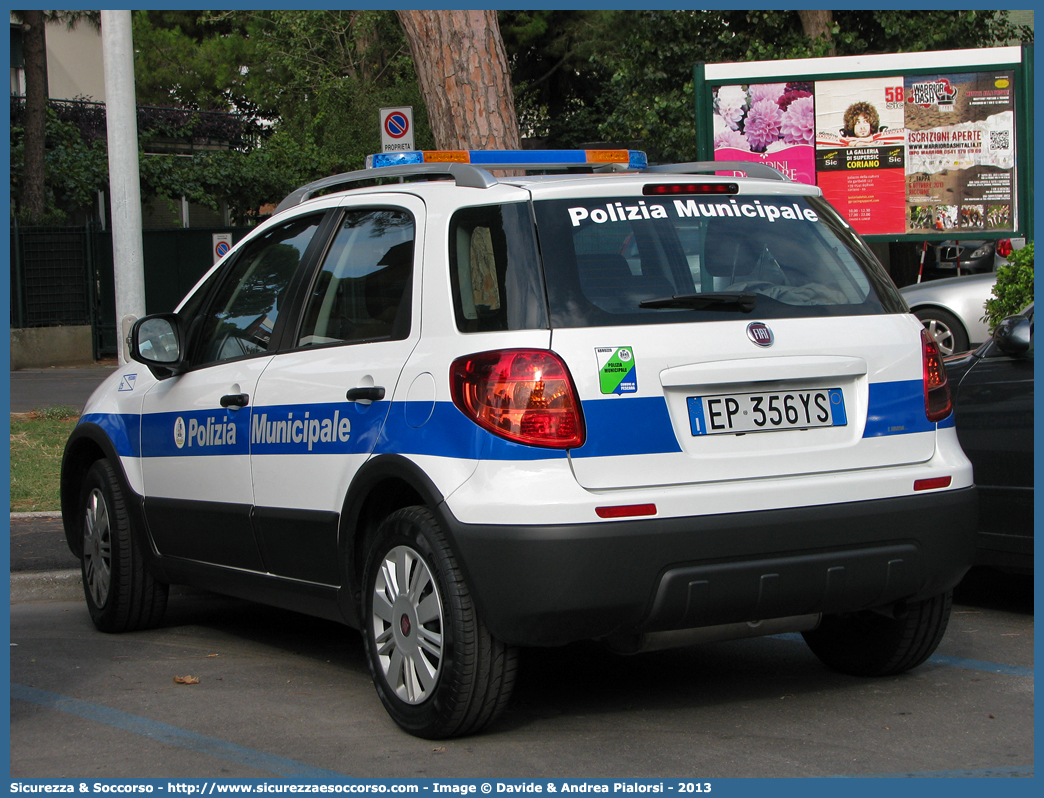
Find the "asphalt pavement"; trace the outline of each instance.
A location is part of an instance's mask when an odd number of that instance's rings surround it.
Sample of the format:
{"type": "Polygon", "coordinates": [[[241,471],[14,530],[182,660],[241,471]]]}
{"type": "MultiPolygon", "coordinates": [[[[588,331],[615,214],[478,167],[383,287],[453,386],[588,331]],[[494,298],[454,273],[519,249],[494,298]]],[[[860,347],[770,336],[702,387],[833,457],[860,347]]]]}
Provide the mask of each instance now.
{"type": "Polygon", "coordinates": [[[10,413],[24,413],[55,406],[70,406],[82,411],[92,392],[117,366],[116,361],[104,361],[92,365],[75,367],[57,367],[19,370],[10,372],[10,413]]]}

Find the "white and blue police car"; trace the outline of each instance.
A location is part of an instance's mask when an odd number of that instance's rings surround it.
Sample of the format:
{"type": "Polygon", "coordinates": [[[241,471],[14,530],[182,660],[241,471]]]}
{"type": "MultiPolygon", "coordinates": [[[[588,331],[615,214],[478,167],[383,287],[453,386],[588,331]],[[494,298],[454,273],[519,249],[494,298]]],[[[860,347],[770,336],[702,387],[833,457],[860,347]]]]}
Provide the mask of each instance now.
{"type": "Polygon", "coordinates": [[[956,439],[946,375],[939,353],[867,247],[817,190],[757,164],[650,165],[634,151],[475,152],[378,154],[366,170],[327,178],[297,190],[202,279],[175,311],[138,319],[128,341],[130,360],[96,390],[67,445],[62,466],[62,506],[69,545],[81,561],[86,601],[95,626],[113,633],[159,624],[171,584],[190,585],[340,621],[361,630],[377,693],[395,722],[412,734],[432,738],[476,733],[506,708],[516,676],[518,648],[598,639],[619,652],[795,631],[829,667],[852,674],[892,675],[923,663],[944,636],[954,588],[973,560],[976,509],[972,470],[956,439]]]}

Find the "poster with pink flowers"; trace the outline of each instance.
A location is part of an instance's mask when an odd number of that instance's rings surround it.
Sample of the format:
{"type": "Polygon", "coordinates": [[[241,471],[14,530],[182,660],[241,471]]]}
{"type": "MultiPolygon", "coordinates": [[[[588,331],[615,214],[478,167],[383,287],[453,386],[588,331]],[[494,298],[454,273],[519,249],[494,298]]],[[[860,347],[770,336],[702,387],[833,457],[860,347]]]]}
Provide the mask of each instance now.
{"type": "Polygon", "coordinates": [[[797,182],[816,184],[814,143],[815,139],[815,114],[812,83],[782,83],[720,86],[713,93],[713,117],[714,159],[720,161],[752,161],[770,165],[797,182]]]}

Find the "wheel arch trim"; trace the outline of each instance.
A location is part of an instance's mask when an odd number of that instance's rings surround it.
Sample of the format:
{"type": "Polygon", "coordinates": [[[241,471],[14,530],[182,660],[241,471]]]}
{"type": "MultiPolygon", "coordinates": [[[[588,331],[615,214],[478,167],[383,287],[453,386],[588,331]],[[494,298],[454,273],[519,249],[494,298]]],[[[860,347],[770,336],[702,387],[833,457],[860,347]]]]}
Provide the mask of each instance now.
{"type": "Polygon", "coordinates": [[[338,530],[338,554],[342,570],[339,597],[342,612],[352,626],[359,628],[360,623],[358,611],[362,588],[361,575],[366,541],[374,529],[370,529],[374,521],[366,516],[383,484],[404,483],[416,496],[396,502],[389,504],[390,511],[412,504],[422,504],[434,513],[456,554],[456,547],[444,514],[444,495],[421,467],[409,458],[399,454],[382,454],[369,459],[359,470],[350,484],[342,506],[338,530]]]}
{"type": "Polygon", "coordinates": [[[83,482],[92,463],[100,459],[107,459],[113,467],[119,486],[127,498],[127,511],[131,518],[134,534],[140,536],[137,542],[145,555],[147,567],[153,565],[153,548],[148,535],[143,511],[142,496],[133,489],[125,469],[124,462],[112,440],[104,428],[90,421],[81,421],[73,431],[64,449],[60,472],[60,497],[63,527],[68,545],[75,556],[80,557],[80,531],[77,526],[78,504],[83,482]]]}

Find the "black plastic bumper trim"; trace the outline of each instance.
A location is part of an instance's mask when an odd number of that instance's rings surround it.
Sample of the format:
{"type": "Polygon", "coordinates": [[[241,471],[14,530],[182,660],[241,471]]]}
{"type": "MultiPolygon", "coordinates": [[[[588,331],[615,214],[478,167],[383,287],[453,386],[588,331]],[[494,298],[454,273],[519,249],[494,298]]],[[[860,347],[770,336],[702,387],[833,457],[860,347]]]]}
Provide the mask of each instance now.
{"type": "Polygon", "coordinates": [[[440,509],[484,622],[504,642],[527,645],[553,645],[611,635],[758,620],[806,613],[851,611],[933,596],[953,588],[974,560],[977,499],[973,488],[880,500],[732,514],[554,526],[469,525],[458,522],[443,504],[440,509]]]}

